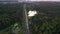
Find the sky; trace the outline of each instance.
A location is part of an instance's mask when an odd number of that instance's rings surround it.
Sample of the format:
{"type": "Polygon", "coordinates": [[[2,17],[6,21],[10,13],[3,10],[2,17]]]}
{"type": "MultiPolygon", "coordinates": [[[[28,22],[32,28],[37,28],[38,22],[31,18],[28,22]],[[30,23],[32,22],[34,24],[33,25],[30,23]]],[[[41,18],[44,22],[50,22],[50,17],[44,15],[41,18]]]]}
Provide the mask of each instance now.
{"type": "Polygon", "coordinates": [[[22,1],[56,1],[60,2],[60,0],[18,0],[19,2],[22,1]]]}
{"type": "Polygon", "coordinates": [[[60,1],[60,0],[28,0],[31,1],[60,1]]]}
{"type": "Polygon", "coordinates": [[[60,1],[60,0],[0,0],[1,1],[60,1]]]}

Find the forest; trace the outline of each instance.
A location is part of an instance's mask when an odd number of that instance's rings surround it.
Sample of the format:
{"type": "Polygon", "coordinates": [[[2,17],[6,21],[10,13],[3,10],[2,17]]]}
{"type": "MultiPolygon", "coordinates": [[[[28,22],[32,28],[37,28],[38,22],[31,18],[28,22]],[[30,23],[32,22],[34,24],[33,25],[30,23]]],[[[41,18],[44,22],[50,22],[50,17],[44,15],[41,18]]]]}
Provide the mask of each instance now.
{"type": "MultiPolygon", "coordinates": [[[[26,3],[27,16],[29,14],[27,13],[31,10],[32,11],[36,10],[37,11],[37,15],[36,13],[35,15],[30,17],[28,16],[28,19],[29,23],[28,21],[29,26],[29,30],[30,34],[60,34],[60,3],[58,2],[59,3],[55,2],[39,2],[41,3],[37,2],[39,3],[35,2],[37,3],[26,3]]],[[[0,3],[0,34],[15,34],[13,33],[19,34],[25,34],[25,28],[24,15],[24,11],[23,8],[24,10],[23,3],[13,3],[9,4],[11,3],[3,4],[5,3],[0,3]],[[15,29],[17,29],[16,32],[18,29],[18,32],[16,33],[15,31],[14,33],[15,29]]]]}

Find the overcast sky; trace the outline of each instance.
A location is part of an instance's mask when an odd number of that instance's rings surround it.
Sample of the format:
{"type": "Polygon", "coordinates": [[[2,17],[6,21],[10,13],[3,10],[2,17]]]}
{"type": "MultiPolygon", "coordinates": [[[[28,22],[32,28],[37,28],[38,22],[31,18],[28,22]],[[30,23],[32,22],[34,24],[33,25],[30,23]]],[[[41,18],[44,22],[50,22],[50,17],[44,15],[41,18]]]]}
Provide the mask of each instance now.
{"type": "Polygon", "coordinates": [[[32,1],[60,1],[60,0],[29,0],[32,1]]]}
{"type": "Polygon", "coordinates": [[[59,1],[60,3],[60,0],[17,0],[20,1],[59,1]]]}
{"type": "Polygon", "coordinates": [[[23,1],[59,1],[60,3],[60,0],[0,0],[1,1],[20,1],[18,2],[23,1]]]}

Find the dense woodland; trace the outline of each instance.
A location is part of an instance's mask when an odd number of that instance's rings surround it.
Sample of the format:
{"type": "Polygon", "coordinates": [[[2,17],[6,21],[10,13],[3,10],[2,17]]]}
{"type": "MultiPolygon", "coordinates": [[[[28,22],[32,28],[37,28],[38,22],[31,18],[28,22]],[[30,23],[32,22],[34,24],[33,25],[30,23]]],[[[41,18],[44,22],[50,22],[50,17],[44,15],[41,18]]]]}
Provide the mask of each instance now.
{"type": "MultiPolygon", "coordinates": [[[[30,10],[36,10],[37,12],[38,13],[34,16],[30,17],[28,15],[29,24],[29,28],[30,34],[59,34],[60,32],[60,15],[59,17],[60,13],[60,4],[55,2],[53,3],[49,3],[43,2],[45,3],[40,2],[42,3],[30,3],[26,4],[27,6],[26,5],[27,12],[30,10]]],[[[11,4],[7,3],[7,4],[0,3],[0,32],[1,34],[5,34],[5,33],[8,34],[12,34],[12,30],[16,29],[17,27],[21,30],[17,33],[20,34],[25,34],[25,28],[24,15],[24,9],[23,11],[24,7],[23,9],[23,4],[19,3],[11,4]],[[16,24],[17,22],[17,26],[16,24]],[[3,32],[4,32],[4,33],[3,33],[3,32]]]]}

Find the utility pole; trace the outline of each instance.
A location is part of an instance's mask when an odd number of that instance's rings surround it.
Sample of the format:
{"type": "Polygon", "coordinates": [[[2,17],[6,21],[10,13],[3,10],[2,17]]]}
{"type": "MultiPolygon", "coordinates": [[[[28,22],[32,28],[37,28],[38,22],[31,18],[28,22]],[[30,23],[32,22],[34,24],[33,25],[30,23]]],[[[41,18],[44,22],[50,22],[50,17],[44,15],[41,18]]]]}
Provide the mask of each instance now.
{"type": "Polygon", "coordinates": [[[24,11],[24,15],[25,19],[24,17],[25,22],[25,26],[26,34],[30,34],[29,30],[28,19],[26,8],[26,3],[23,4],[24,11]]]}

